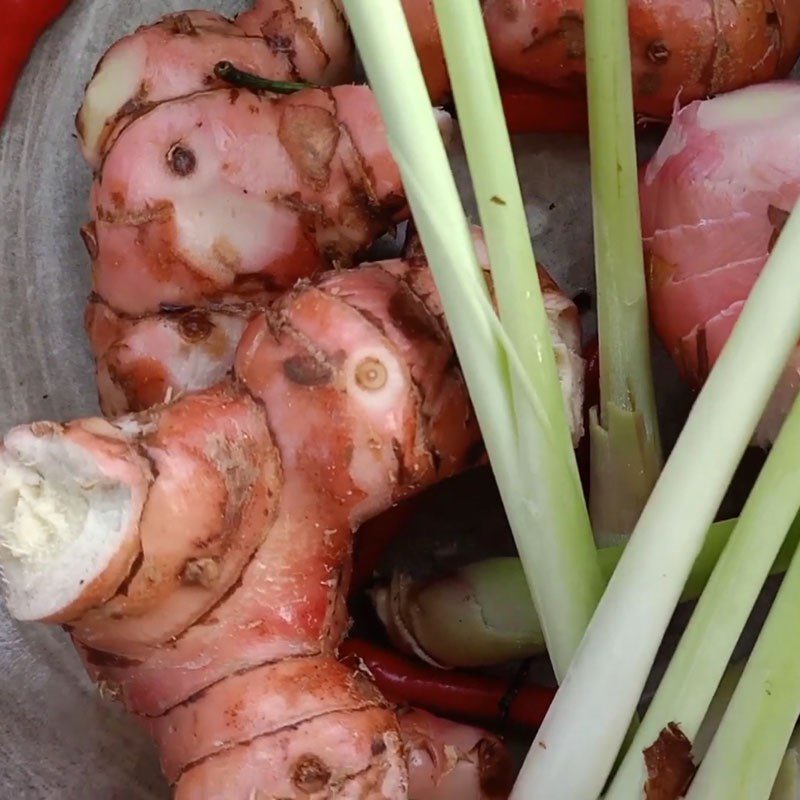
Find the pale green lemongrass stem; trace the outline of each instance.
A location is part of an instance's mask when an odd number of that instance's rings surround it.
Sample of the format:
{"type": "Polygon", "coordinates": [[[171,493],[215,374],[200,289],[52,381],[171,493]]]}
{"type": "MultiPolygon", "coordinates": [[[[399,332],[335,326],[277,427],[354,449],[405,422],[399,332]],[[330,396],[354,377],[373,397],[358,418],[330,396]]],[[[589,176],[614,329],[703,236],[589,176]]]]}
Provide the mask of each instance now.
{"type": "Polygon", "coordinates": [[[589,517],[580,481],[530,236],[525,208],[479,0],[433,0],[474,190],[489,256],[501,321],[544,408],[554,441],[546,458],[543,451],[548,445],[540,423],[528,413],[516,414],[522,440],[521,457],[529,462],[525,473],[534,483],[527,488],[532,501],[530,511],[540,524],[538,530],[526,532],[533,559],[522,562],[544,627],[548,650],[557,678],[562,680],[603,590],[589,517]],[[568,556],[559,575],[544,576],[536,562],[546,561],[554,540],[568,556]],[[574,611],[566,616],[561,613],[567,601],[574,611]]]}
{"type": "Polygon", "coordinates": [[[602,548],[627,541],[651,493],[662,467],[661,453],[651,446],[647,438],[644,418],[640,412],[626,410],[608,402],[603,404],[603,423],[599,418],[596,407],[590,410],[588,434],[590,438],[590,512],[596,544],[602,548]]]}
{"type": "Polygon", "coordinates": [[[800,551],[797,551],[716,734],[687,795],[687,800],[755,800],[769,797],[800,713],[800,626],[797,619],[800,606],[800,551]]]}
{"type": "MultiPolygon", "coordinates": [[[[650,341],[643,251],[642,247],[627,1],[623,0],[587,0],[585,7],[585,27],[592,186],[597,284],[601,405],[610,404],[624,410],[641,412],[648,444],[657,454],[660,450],[657,414],[650,356],[650,341]]],[[[605,412],[601,408],[601,422],[605,425],[605,412]]]]}
{"type": "Polygon", "coordinates": [[[552,487],[571,478],[571,467],[559,453],[564,434],[555,432],[538,395],[530,392],[530,379],[493,313],[458,193],[433,114],[399,0],[387,0],[376,15],[373,0],[346,0],[344,5],[385,122],[391,147],[402,173],[409,202],[436,281],[503,500],[527,576],[535,580],[538,605],[549,646],[562,665],[574,646],[574,631],[584,628],[589,588],[600,581],[596,558],[587,559],[575,550],[574,536],[560,537],[561,519],[575,519],[567,505],[570,497],[552,487]],[[386,48],[385,30],[393,31],[392,47],[386,48]]]}
{"type": "Polygon", "coordinates": [[[513,798],[537,797],[582,800],[598,797],[612,769],[667,626],[714,515],[789,356],[800,337],[800,282],[796,273],[800,248],[800,213],[792,213],[690,415],[600,603],[563,684],[552,705],[521,772],[513,798]]]}
{"type": "MultiPolygon", "coordinates": [[[[479,0],[463,0],[456,4],[449,0],[433,0],[447,63],[461,132],[491,265],[501,321],[543,403],[555,434],[562,437],[557,455],[569,462],[569,480],[564,476],[561,492],[571,492],[570,503],[578,512],[571,521],[575,528],[586,558],[595,559],[589,519],[587,514],[557,371],[552,342],[540,286],[524,203],[479,0]]],[[[587,622],[601,591],[597,588],[597,597],[587,617],[587,622]]]]}
{"type": "MultiPolygon", "coordinates": [[[[696,764],[703,760],[719,727],[746,665],[744,661],[728,667],[699,731],[693,742],[692,754],[696,764]]],[[[800,732],[796,729],[784,754],[768,800],[798,800],[800,796],[800,732]]]]}
{"type": "Polygon", "coordinates": [[[606,795],[606,800],[627,800],[638,796],[646,774],[642,751],[651,745],[669,723],[676,722],[691,741],[695,738],[749,616],[800,506],[800,399],[794,405],[782,428],[744,507],[738,523],[712,574],[647,711],[606,795]]]}
{"type": "MultiPolygon", "coordinates": [[[[705,757],[723,718],[746,665],[744,661],[731,666],[727,669],[699,731],[693,741],[692,754],[696,763],[701,762],[705,757]]],[[[800,731],[796,729],[784,754],[770,795],[768,800],[798,800],[800,796],[800,731]]],[[[791,536],[798,525],[795,521],[791,536]]]]}
{"type": "Polygon", "coordinates": [[[704,758],[717,731],[745,667],[744,661],[728,666],[710,704],[700,727],[696,734],[692,739],[692,756],[696,764],[704,758]]]}
{"type": "Polygon", "coordinates": [[[597,542],[602,546],[628,538],[661,471],[662,459],[650,354],[650,338],[640,217],[627,1],[623,0],[587,0],[585,7],[585,27],[598,323],[600,359],[600,408],[590,419],[591,461],[591,517],[597,542]]]}
{"type": "MultiPolygon", "coordinates": [[[[533,606],[519,559],[509,557],[486,559],[463,567],[450,574],[423,584],[410,585],[400,611],[403,625],[418,647],[437,663],[451,667],[474,667],[489,666],[536,655],[544,651],[544,639],[537,615],[533,606]]],[[[727,520],[712,525],[682,593],[681,601],[693,600],[699,597],[732,533],[737,520],[727,520]]],[[[786,571],[800,539],[800,516],[794,522],[771,568],[771,574],[780,574],[786,571]]],[[[609,580],[623,552],[622,545],[599,549],[598,557],[605,582],[609,580]]]]}

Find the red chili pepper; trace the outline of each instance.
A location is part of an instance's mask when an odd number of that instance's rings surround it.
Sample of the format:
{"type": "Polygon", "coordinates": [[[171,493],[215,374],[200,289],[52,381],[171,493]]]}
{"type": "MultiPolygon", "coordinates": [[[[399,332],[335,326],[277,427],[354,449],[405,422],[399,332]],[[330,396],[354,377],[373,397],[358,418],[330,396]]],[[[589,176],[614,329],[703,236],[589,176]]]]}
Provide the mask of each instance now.
{"type": "Polygon", "coordinates": [[[0,66],[0,124],[3,121],[18,78],[36,42],[49,25],[58,18],[68,5],[71,0],[0,0],[0,66]]]}
{"type": "Polygon", "coordinates": [[[588,115],[586,99],[584,94],[561,91],[535,85],[514,78],[500,77],[501,96],[510,133],[586,133],[588,129],[588,115]]]}
{"type": "Polygon", "coordinates": [[[340,648],[340,657],[356,657],[361,660],[372,675],[378,687],[390,701],[412,705],[443,715],[458,717],[471,721],[490,725],[505,720],[530,728],[537,728],[541,723],[555,693],[553,689],[529,685],[523,686],[511,700],[505,716],[503,712],[503,703],[508,697],[508,683],[496,678],[455,671],[440,670],[406,658],[395,653],[362,640],[349,639],[340,648]]]}
{"type": "Polygon", "coordinates": [[[418,509],[420,499],[415,497],[405,501],[365,523],[357,532],[354,549],[353,570],[350,585],[350,593],[353,594],[365,586],[371,580],[376,567],[388,546],[407,528],[408,524],[418,509]]]}

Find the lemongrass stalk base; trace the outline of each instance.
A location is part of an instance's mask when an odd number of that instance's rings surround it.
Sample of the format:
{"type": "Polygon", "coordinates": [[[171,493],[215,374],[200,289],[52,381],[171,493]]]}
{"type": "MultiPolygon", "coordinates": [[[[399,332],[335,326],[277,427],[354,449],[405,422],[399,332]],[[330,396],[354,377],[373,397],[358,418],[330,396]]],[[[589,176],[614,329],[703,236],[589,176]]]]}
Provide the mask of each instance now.
{"type": "MultiPolygon", "coordinates": [[[[491,666],[539,655],[545,651],[543,634],[519,558],[491,558],[473,563],[444,576],[420,583],[398,572],[387,586],[376,587],[371,593],[374,606],[395,646],[404,652],[440,666],[470,668],[491,666]]],[[[712,525],[684,588],[681,601],[696,600],[704,589],[738,521],[728,520],[712,525]]],[[[772,575],[785,573],[800,540],[800,516],[795,520],[771,569],[772,575]]],[[[608,582],[624,550],[622,544],[598,550],[598,558],[603,578],[608,582]]]]}
{"type": "Polygon", "coordinates": [[[505,663],[545,652],[544,638],[521,564],[518,558],[493,558],[471,564],[436,580],[419,583],[400,573],[394,574],[389,585],[372,590],[373,604],[393,643],[402,651],[416,655],[435,665],[446,667],[475,667],[505,663]]]}
{"type": "Polygon", "coordinates": [[[628,539],[655,484],[662,466],[660,452],[648,436],[643,415],[639,412],[627,410],[608,402],[602,415],[605,427],[601,423],[596,408],[590,411],[589,431],[591,447],[591,475],[590,512],[596,544],[601,548],[623,543],[628,539]]]}

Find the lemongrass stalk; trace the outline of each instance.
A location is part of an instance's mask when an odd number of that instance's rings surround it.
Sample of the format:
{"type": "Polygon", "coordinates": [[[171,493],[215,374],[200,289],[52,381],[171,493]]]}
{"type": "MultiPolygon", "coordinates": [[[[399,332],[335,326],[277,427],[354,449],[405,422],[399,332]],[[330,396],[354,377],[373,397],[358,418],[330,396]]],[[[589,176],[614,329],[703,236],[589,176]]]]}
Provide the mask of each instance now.
{"type": "Polygon", "coordinates": [[[648,441],[642,416],[639,412],[626,409],[600,399],[605,422],[601,422],[597,407],[590,410],[588,432],[590,439],[590,513],[596,542],[599,548],[627,541],[653,488],[662,467],[661,457],[648,441]]]}
{"type": "MultiPolygon", "coordinates": [[[[693,742],[692,753],[695,763],[702,762],[708,751],[714,736],[720,725],[745,667],[745,663],[741,662],[728,668],[713,699],[699,732],[693,742]]],[[[796,729],[784,754],[768,800],[800,800],[800,730],[796,729]]]]}
{"type": "Polygon", "coordinates": [[[538,528],[517,537],[517,547],[529,554],[522,562],[531,588],[557,678],[562,679],[603,590],[587,509],[576,463],[544,305],[524,205],[479,0],[433,0],[475,195],[489,255],[501,320],[544,407],[554,442],[547,443],[547,431],[531,414],[517,414],[518,430],[522,437],[521,459],[529,461],[526,472],[532,482],[528,490],[534,499],[538,528]]]}
{"type": "MultiPolygon", "coordinates": [[[[714,736],[717,732],[745,668],[745,663],[741,662],[731,666],[727,669],[699,731],[693,741],[692,754],[696,763],[702,762],[708,752],[714,736]]],[[[798,800],[800,796],[800,730],[795,729],[780,765],[769,800],[798,800]]]]}
{"type": "MultiPolygon", "coordinates": [[[[548,378],[531,376],[493,311],[475,253],[467,221],[437,127],[399,0],[386,0],[377,15],[374,0],[345,0],[344,5],[364,64],[382,112],[392,150],[399,165],[414,218],[442,298],[443,305],[525,571],[535,582],[543,626],[553,660],[564,669],[602,586],[597,560],[578,532],[564,529],[563,520],[577,520],[570,485],[575,467],[563,450],[568,438],[562,405],[557,405],[562,416],[550,417],[551,395],[561,397],[558,385],[545,387],[546,400],[533,388],[548,378]],[[392,30],[392,47],[386,48],[386,30],[392,30]]],[[[527,332],[539,342],[549,341],[545,314],[530,321],[545,328],[527,332]]],[[[553,358],[552,352],[540,355],[542,363],[553,358]]],[[[520,288],[527,293],[530,283],[520,288]]]]}
{"type": "Polygon", "coordinates": [[[660,454],[658,424],[651,366],[644,259],[642,247],[628,15],[626,0],[585,0],[585,29],[593,207],[597,285],[601,403],[640,413],[647,445],[656,455],[660,454]]]}
{"type": "Polygon", "coordinates": [[[627,0],[586,0],[585,23],[588,98],[600,364],[600,407],[590,416],[591,458],[591,517],[598,544],[603,546],[629,537],[660,472],[662,460],[650,354],[650,339],[640,217],[627,0]]]}
{"type": "Polygon", "coordinates": [[[800,713],[800,625],[796,624],[800,603],[800,551],[797,551],[716,734],[687,795],[687,800],[752,800],[768,796],[773,787],[800,713]]]}
{"type": "MultiPolygon", "coordinates": [[[[519,559],[500,557],[474,562],[439,578],[420,583],[401,575],[394,576],[390,585],[372,590],[373,602],[393,642],[399,648],[440,666],[469,668],[495,665],[540,654],[544,651],[544,638],[519,559]]],[[[699,597],[734,530],[737,519],[713,524],[683,590],[681,601],[693,600],[699,597]]],[[[770,570],[771,574],[780,574],[786,571],[800,539],[800,516],[794,522],[770,570]]],[[[598,557],[605,582],[609,580],[623,552],[623,545],[599,549],[598,557]]]]}
{"type": "Polygon", "coordinates": [[[795,730],[780,766],[769,800],[798,800],[800,796],[800,731],[795,730]]]}
{"type": "Polygon", "coordinates": [[[599,796],[609,776],[670,619],[717,508],[790,355],[800,337],[800,283],[796,278],[800,247],[800,214],[796,210],[790,217],[690,415],[636,527],[520,774],[513,798],[537,797],[582,800],[599,796]]]}
{"type": "Polygon", "coordinates": [[[713,697],[697,734],[692,739],[692,755],[695,763],[699,763],[705,756],[717,731],[744,670],[745,662],[739,662],[729,666],[726,670],[713,697]]]}
{"type": "MultiPolygon", "coordinates": [[[[693,742],[692,755],[695,763],[702,762],[708,752],[714,736],[717,732],[745,668],[745,661],[730,665],[726,671],[710,705],[705,718],[693,742]]],[[[769,800],[798,800],[800,796],[800,730],[795,729],[780,765],[769,800]]]]}
{"type": "Polygon", "coordinates": [[[545,651],[545,641],[520,560],[516,558],[493,558],[467,565],[452,573],[422,584],[399,572],[394,574],[389,584],[375,588],[370,592],[374,607],[392,642],[400,650],[441,668],[487,666],[525,658],[545,651]]]}
{"type": "Polygon", "coordinates": [[[651,745],[670,722],[676,722],[690,740],[695,738],[763,585],[786,537],[787,532],[800,507],[800,399],[794,405],[781,430],[744,507],[738,523],[711,576],[632,743],[606,795],[606,800],[624,800],[635,796],[646,778],[642,751],[651,745]]]}

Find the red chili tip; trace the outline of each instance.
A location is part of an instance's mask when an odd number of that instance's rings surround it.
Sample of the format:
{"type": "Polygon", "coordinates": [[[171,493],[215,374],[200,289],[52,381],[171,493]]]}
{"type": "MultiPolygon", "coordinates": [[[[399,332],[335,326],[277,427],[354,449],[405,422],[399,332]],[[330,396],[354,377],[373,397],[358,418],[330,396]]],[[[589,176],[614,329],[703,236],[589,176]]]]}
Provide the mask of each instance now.
{"type": "Polygon", "coordinates": [[[370,673],[379,689],[392,701],[422,708],[431,712],[489,725],[506,722],[533,729],[540,726],[555,693],[554,689],[531,685],[523,686],[512,700],[506,717],[503,712],[503,701],[509,692],[507,682],[497,678],[452,670],[444,671],[407,658],[363,640],[349,639],[340,647],[340,658],[358,658],[370,673]]]}

